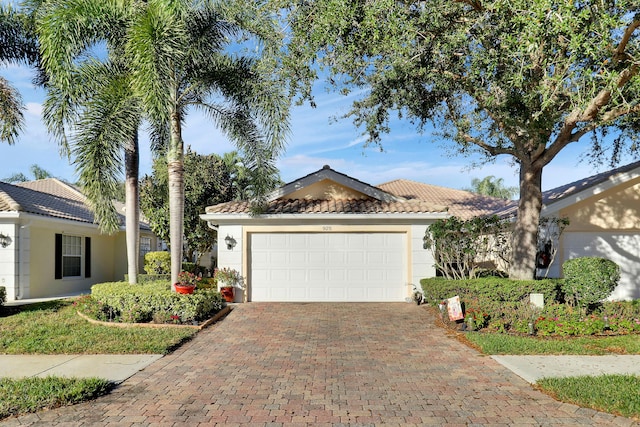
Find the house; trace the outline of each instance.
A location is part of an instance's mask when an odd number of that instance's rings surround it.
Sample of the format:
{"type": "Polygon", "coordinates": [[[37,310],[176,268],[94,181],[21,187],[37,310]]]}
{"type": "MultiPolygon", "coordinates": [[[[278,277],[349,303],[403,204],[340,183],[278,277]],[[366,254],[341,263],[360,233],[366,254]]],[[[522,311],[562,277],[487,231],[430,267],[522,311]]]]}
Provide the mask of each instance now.
{"type": "MultiPolygon", "coordinates": [[[[397,180],[373,186],[326,167],[288,184],[271,194],[266,210],[262,215],[252,216],[247,202],[230,202],[208,207],[201,217],[218,230],[219,241],[218,260],[220,266],[238,269],[246,279],[246,292],[236,300],[255,301],[402,301],[411,295],[412,288],[422,278],[436,275],[431,254],[422,248],[422,239],[429,224],[452,215],[465,219],[481,215],[515,215],[518,203],[407,180],[397,180]]],[[[565,260],[582,256],[598,256],[613,260],[621,267],[621,280],[611,299],[640,299],[640,161],[543,192],[542,217],[569,217],[570,223],[559,240],[552,243],[558,247],[555,262],[550,266],[549,277],[562,277],[561,266],[565,260]]]]}
{"type": "MultiPolygon", "coordinates": [[[[283,186],[269,196],[266,210],[259,216],[251,215],[248,202],[229,202],[208,207],[201,217],[219,231],[218,266],[236,268],[246,278],[245,294],[236,297],[238,301],[406,301],[421,278],[435,275],[431,252],[423,248],[423,238],[428,226],[437,220],[451,216],[446,206],[421,197],[419,192],[428,186],[410,181],[397,181],[376,187],[326,167],[283,186]]],[[[484,209],[471,193],[448,189],[445,194],[459,202],[454,208],[467,213],[484,209]]]]}
{"type": "Polygon", "coordinates": [[[610,298],[616,300],[640,299],[640,162],[635,162],[624,166],[561,186],[543,193],[543,207],[541,215],[547,217],[567,217],[571,222],[559,239],[556,259],[550,270],[549,277],[561,277],[561,267],[563,262],[576,257],[593,256],[609,259],[617,263],[621,270],[621,280],[610,298]]]}
{"type": "MultiPolygon", "coordinates": [[[[87,200],[77,188],[54,178],[15,184],[0,182],[0,286],[5,287],[8,301],[32,298],[40,298],[88,292],[93,284],[104,282],[122,280],[127,272],[127,263],[124,227],[113,235],[102,234],[94,222],[94,216],[87,204],[87,200]]],[[[140,257],[142,267],[144,253],[156,248],[157,240],[146,223],[140,223],[140,257]]]]}

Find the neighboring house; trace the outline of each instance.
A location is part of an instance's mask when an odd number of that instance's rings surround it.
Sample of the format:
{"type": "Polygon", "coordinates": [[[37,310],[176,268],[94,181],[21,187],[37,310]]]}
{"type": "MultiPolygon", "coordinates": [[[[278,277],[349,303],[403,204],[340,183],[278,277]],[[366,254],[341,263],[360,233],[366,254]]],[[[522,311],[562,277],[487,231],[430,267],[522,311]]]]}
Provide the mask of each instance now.
{"type": "Polygon", "coordinates": [[[448,213],[453,216],[466,220],[474,217],[494,214],[497,211],[502,210],[512,205],[512,201],[488,196],[481,195],[468,191],[454,189],[422,183],[409,180],[400,179],[378,185],[377,187],[396,196],[401,197],[407,200],[419,200],[447,207],[448,213]]]}
{"type": "Polygon", "coordinates": [[[448,217],[447,207],[415,198],[408,199],[362,182],[325,166],[321,169],[286,185],[271,194],[266,209],[261,215],[251,216],[248,202],[229,202],[208,207],[201,217],[218,229],[218,263],[220,267],[230,267],[239,270],[246,279],[246,292],[236,299],[250,301],[404,301],[412,295],[413,285],[418,285],[421,278],[434,275],[434,264],[430,251],[423,249],[423,237],[428,226],[436,220],[448,217]]]}
{"type": "MultiPolygon", "coordinates": [[[[0,182],[0,243],[3,239],[6,246],[0,244],[0,286],[5,287],[8,301],[31,298],[40,298],[88,292],[93,284],[104,282],[122,280],[127,272],[126,244],[124,228],[112,235],[101,234],[84,197],[77,188],[54,178],[14,184],[0,182]]],[[[142,269],[144,253],[156,248],[157,240],[146,223],[141,223],[140,252],[140,265],[142,269]]]]}
{"type": "Polygon", "coordinates": [[[595,256],[609,259],[617,263],[621,270],[621,281],[610,298],[616,300],[640,299],[640,161],[618,168],[561,186],[543,193],[543,207],[541,215],[547,217],[569,217],[570,224],[561,236],[555,261],[550,270],[550,277],[560,277],[562,263],[569,259],[585,256],[595,256]]]}
{"type": "MultiPolygon", "coordinates": [[[[546,217],[568,218],[570,222],[559,241],[551,242],[558,247],[556,257],[550,268],[549,277],[562,277],[561,265],[568,259],[585,256],[596,256],[612,260],[621,267],[621,281],[611,296],[612,300],[624,300],[640,298],[640,162],[635,162],[606,172],[591,176],[544,192],[541,216],[546,217]]],[[[517,211],[517,201],[507,201],[475,195],[471,193],[402,180],[398,180],[377,186],[381,189],[403,197],[424,200],[447,206],[450,214],[466,219],[479,215],[496,214],[500,216],[516,215],[517,211]]]]}

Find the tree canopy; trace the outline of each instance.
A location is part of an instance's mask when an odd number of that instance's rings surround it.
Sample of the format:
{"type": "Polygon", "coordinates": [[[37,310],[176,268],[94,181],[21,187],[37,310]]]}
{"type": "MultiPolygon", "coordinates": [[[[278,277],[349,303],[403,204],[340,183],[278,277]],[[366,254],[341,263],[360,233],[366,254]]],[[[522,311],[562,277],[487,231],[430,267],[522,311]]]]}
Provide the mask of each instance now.
{"type": "Polygon", "coordinates": [[[616,163],[625,152],[638,156],[637,138],[640,127],[640,4],[635,0],[594,0],[575,2],[558,0],[438,0],[423,2],[311,0],[301,1],[273,0],[283,9],[292,33],[287,60],[292,66],[290,73],[300,82],[302,98],[311,98],[311,85],[321,69],[329,75],[329,82],[344,93],[357,90],[362,94],[353,104],[349,114],[357,125],[363,127],[371,143],[382,144],[382,134],[388,131],[392,111],[408,118],[421,130],[433,125],[442,137],[455,142],[461,154],[480,153],[489,160],[501,155],[511,156],[520,167],[520,200],[514,235],[514,251],[510,274],[512,278],[532,278],[535,270],[536,237],[541,205],[542,169],[560,152],[572,143],[582,142],[587,157],[599,162],[607,155],[609,162],[616,163]]]}
{"type": "MultiPolygon", "coordinates": [[[[44,13],[39,22],[51,31],[41,33],[40,43],[45,46],[43,60],[55,85],[64,88],[73,84],[64,71],[94,35],[104,32],[117,43],[108,43],[127,72],[125,89],[130,90],[142,116],[151,126],[156,152],[167,155],[171,253],[172,262],[171,279],[174,284],[181,269],[184,208],[184,144],[182,133],[188,112],[199,108],[251,161],[251,168],[257,173],[270,174],[276,158],[283,151],[288,130],[288,100],[283,94],[274,71],[276,65],[270,53],[279,47],[280,34],[272,16],[259,3],[241,0],[217,1],[162,0],[94,1],[87,10],[86,0],[48,0],[44,5],[54,13],[44,13]],[[243,43],[256,48],[242,50],[243,43]],[[63,49],[54,49],[60,43],[63,49]],[[79,32],[88,37],[78,37],[79,32]]],[[[257,192],[255,196],[259,200],[263,195],[257,192]]]]}
{"type": "Polygon", "coordinates": [[[488,176],[482,179],[478,178],[473,178],[469,191],[479,194],[484,195],[505,199],[510,199],[518,193],[518,187],[505,187],[503,179],[492,176],[488,176]]]}
{"type": "MultiPolygon", "coordinates": [[[[20,63],[36,66],[38,59],[38,52],[35,34],[28,16],[16,10],[10,6],[0,5],[0,63],[4,66],[13,63],[20,63]]],[[[0,141],[4,141],[11,145],[15,143],[16,139],[24,124],[23,110],[24,106],[20,92],[5,78],[0,75],[0,141]]]]}
{"type": "MultiPolygon", "coordinates": [[[[242,199],[246,200],[245,190],[252,187],[250,170],[245,166],[242,158],[234,151],[221,156],[215,154],[201,155],[188,149],[185,154],[184,167],[185,193],[185,214],[184,219],[185,241],[185,257],[191,261],[203,253],[209,251],[216,242],[217,235],[200,216],[204,212],[206,207],[220,203],[242,199]]],[[[169,241],[168,178],[167,160],[163,157],[154,159],[152,175],[146,175],[141,181],[141,205],[144,215],[148,219],[154,233],[165,241],[169,241]]],[[[271,190],[279,180],[275,176],[271,190]]]]}

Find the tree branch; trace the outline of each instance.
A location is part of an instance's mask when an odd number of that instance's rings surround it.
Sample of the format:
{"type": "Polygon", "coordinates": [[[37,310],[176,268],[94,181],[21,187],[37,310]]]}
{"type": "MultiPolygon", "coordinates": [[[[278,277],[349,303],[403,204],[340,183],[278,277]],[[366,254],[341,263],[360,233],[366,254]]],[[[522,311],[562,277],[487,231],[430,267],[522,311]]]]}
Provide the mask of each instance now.
{"type": "Polygon", "coordinates": [[[466,4],[472,7],[475,11],[479,12],[483,10],[483,7],[480,0],[454,0],[458,2],[466,4]]]}
{"type": "Polygon", "coordinates": [[[627,45],[629,41],[636,29],[640,28],[640,20],[632,21],[623,34],[622,38],[614,54],[614,60],[621,58],[619,57],[627,56],[625,52],[627,45]]]}

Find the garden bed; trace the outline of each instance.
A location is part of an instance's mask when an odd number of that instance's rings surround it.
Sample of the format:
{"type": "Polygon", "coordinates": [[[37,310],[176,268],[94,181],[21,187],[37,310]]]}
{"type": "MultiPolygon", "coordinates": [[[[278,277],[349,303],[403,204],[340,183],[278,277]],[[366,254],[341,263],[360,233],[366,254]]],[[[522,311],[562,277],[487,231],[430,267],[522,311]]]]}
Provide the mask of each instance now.
{"type": "Polygon", "coordinates": [[[192,324],[168,323],[155,323],[151,322],[139,323],[129,323],[106,321],[97,320],[92,318],[78,310],[77,314],[84,319],[93,324],[114,327],[126,328],[135,327],[160,328],[170,327],[173,328],[188,328],[201,330],[217,322],[226,316],[231,310],[231,306],[225,306],[210,318],[203,321],[192,324]]]}

